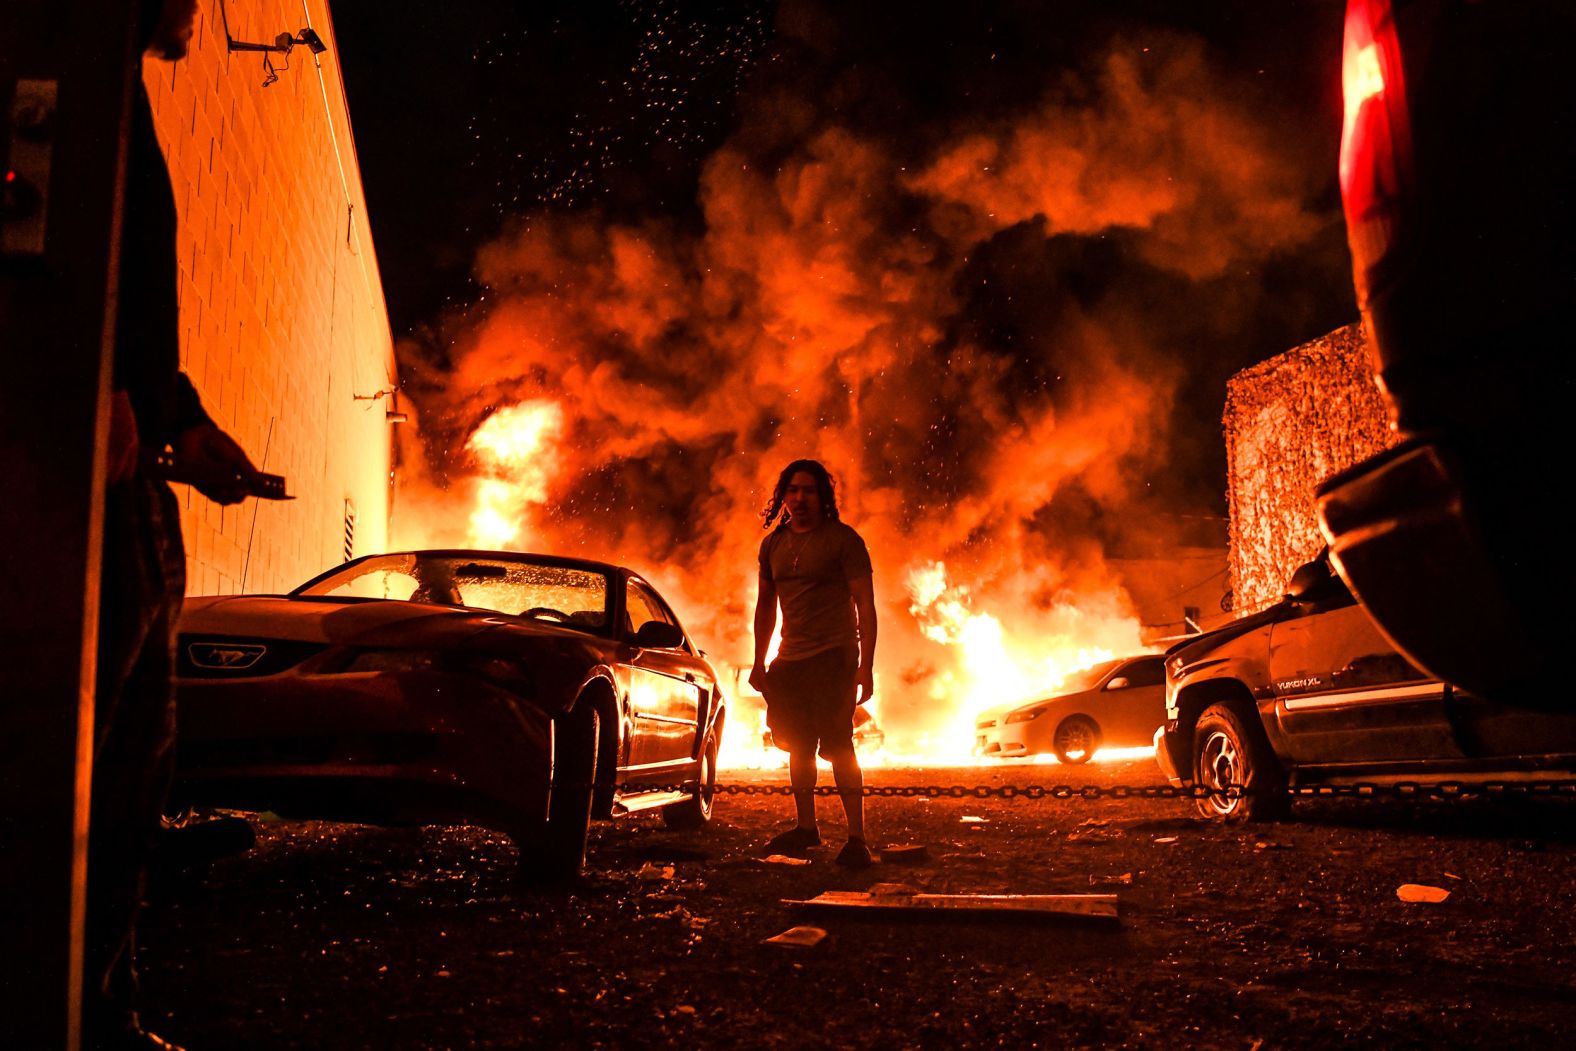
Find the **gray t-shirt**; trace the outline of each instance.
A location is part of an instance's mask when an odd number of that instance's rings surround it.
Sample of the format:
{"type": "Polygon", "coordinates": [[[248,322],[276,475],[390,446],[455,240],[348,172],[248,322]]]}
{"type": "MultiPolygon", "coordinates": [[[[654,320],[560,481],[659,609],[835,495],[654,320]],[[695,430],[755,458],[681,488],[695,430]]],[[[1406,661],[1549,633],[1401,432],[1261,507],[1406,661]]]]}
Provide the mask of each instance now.
{"type": "Polygon", "coordinates": [[[838,521],[825,521],[806,533],[796,533],[783,525],[764,537],[758,557],[763,575],[774,583],[781,606],[783,624],[777,660],[798,660],[837,647],[858,645],[858,625],[849,582],[872,575],[872,566],[865,543],[854,529],[838,521]]]}

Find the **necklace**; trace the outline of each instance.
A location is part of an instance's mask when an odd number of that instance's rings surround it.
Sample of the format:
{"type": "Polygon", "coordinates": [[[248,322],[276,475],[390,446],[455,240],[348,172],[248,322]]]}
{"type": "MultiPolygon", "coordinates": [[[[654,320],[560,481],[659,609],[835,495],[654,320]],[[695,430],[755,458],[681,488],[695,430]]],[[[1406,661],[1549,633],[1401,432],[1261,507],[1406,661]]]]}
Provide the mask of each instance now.
{"type": "Polygon", "coordinates": [[[797,571],[799,566],[800,558],[808,542],[810,531],[806,531],[803,533],[794,534],[790,529],[790,534],[796,537],[797,541],[790,553],[792,558],[791,567],[792,571],[797,571]]]}

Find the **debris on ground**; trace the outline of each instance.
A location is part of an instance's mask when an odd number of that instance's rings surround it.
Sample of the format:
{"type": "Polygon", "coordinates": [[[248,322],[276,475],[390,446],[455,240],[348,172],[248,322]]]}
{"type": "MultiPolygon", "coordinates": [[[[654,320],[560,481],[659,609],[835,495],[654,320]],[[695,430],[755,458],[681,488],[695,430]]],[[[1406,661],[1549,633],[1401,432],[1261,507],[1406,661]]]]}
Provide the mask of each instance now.
{"type": "Polygon", "coordinates": [[[1121,829],[1108,827],[1111,823],[1106,819],[1091,819],[1080,822],[1067,836],[1065,841],[1071,844],[1095,845],[1110,842],[1123,837],[1124,833],[1121,829]]]}
{"type": "Polygon", "coordinates": [[[966,814],[959,817],[959,822],[965,824],[985,824],[989,823],[989,819],[978,815],[966,814]]]}
{"type": "Polygon", "coordinates": [[[1403,884],[1397,888],[1397,896],[1402,902],[1413,903],[1439,903],[1444,901],[1452,894],[1449,890],[1428,885],[1412,884],[1403,884]]]}
{"type": "Polygon", "coordinates": [[[760,859],[761,863],[794,866],[802,866],[811,864],[811,860],[807,858],[795,857],[779,854],[772,854],[760,859]]]}
{"type": "Polygon", "coordinates": [[[809,948],[820,944],[827,936],[827,930],[813,926],[797,925],[778,934],[763,940],[763,944],[772,944],[802,948],[809,948]]]}
{"type": "Polygon", "coordinates": [[[1096,886],[1132,885],[1133,877],[1131,871],[1117,875],[1098,875],[1090,874],[1089,879],[1089,886],[1096,886]]]}
{"type": "Polygon", "coordinates": [[[883,847],[876,852],[881,863],[917,863],[926,861],[929,857],[927,847],[922,844],[902,844],[883,847]]]}
{"type": "Polygon", "coordinates": [[[646,862],[635,873],[636,878],[645,881],[663,881],[672,880],[675,876],[675,867],[671,865],[660,865],[650,862],[646,862]]]}

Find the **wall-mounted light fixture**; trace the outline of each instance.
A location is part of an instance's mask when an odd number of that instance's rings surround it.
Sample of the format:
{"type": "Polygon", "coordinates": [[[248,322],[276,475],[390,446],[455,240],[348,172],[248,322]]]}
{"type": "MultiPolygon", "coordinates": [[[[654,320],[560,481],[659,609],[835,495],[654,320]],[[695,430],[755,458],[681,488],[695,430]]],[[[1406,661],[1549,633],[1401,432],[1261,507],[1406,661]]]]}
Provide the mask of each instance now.
{"type": "Polygon", "coordinates": [[[389,424],[396,424],[408,422],[408,414],[393,407],[398,391],[397,386],[391,386],[369,395],[352,394],[353,400],[374,402],[386,397],[390,398],[390,406],[386,411],[386,419],[389,424]]]}
{"type": "MultiPolygon", "coordinates": [[[[285,32],[278,34],[272,43],[260,43],[235,40],[228,30],[227,7],[221,0],[221,10],[228,52],[264,52],[263,64],[266,76],[262,86],[269,86],[278,80],[277,70],[270,55],[277,53],[287,57],[296,45],[306,46],[315,55],[323,54],[328,47],[311,27],[304,27],[295,35],[285,32]]],[[[280,68],[289,69],[289,64],[286,60],[280,68]]]]}

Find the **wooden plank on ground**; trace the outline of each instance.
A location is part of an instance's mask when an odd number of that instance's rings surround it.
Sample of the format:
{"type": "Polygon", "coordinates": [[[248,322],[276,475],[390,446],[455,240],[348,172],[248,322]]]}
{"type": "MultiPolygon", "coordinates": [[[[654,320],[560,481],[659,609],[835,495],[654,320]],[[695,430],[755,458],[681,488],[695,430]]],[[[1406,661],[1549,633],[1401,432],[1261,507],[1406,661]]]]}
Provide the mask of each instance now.
{"type": "Polygon", "coordinates": [[[802,900],[784,899],[783,903],[793,907],[835,910],[887,910],[902,913],[930,913],[946,911],[970,914],[1023,913],[1106,921],[1117,921],[1117,896],[1113,894],[973,894],[879,893],[833,890],[824,892],[811,899],[802,900]]]}

